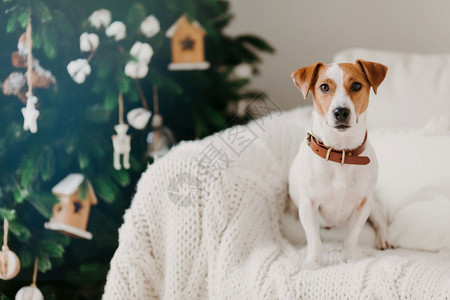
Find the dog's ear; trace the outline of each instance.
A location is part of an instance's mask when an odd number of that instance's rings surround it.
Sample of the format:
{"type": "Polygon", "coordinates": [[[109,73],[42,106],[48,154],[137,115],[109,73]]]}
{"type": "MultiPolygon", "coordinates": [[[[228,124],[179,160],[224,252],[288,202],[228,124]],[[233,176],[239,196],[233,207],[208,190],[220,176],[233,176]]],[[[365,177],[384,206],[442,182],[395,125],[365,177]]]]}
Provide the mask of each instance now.
{"type": "Polygon", "coordinates": [[[388,69],[388,67],[382,64],[374,62],[366,61],[358,59],[356,62],[362,69],[362,70],[366,76],[368,81],[372,87],[373,90],[375,94],[377,93],[377,89],[378,87],[383,81],[387,73],[388,69]]]}
{"type": "Polygon", "coordinates": [[[307,67],[301,68],[295,71],[291,74],[291,78],[292,78],[296,86],[299,88],[303,95],[305,99],[307,98],[309,91],[314,85],[317,79],[317,75],[320,68],[320,67],[324,65],[320,62],[318,62],[314,64],[307,67]]]}

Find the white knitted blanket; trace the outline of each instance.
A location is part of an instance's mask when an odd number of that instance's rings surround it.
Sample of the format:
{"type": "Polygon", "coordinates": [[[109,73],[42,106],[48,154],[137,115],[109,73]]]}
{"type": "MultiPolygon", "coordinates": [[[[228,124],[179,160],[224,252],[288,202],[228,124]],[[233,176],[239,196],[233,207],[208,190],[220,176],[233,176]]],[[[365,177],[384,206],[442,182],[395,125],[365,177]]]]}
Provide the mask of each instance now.
{"type": "Polygon", "coordinates": [[[287,192],[288,169],[310,124],[310,108],[276,113],[243,127],[234,127],[199,141],[182,143],[161,159],[149,167],[140,180],[131,206],[127,211],[119,234],[119,246],[112,260],[103,299],[337,299],[450,299],[450,252],[433,253],[401,249],[378,251],[368,246],[359,246],[363,254],[359,261],[348,263],[343,262],[341,243],[325,243],[323,257],[326,267],[313,271],[300,270],[300,265],[306,254],[304,245],[294,245],[281,235],[280,224],[287,192]]]}

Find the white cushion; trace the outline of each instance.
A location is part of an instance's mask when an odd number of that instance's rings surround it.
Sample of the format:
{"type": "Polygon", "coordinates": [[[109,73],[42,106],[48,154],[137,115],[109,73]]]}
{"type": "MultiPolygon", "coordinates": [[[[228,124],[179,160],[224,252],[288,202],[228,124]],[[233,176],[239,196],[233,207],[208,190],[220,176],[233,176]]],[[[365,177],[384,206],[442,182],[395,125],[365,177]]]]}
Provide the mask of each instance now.
{"type": "Polygon", "coordinates": [[[429,130],[433,127],[429,125],[420,129],[410,130],[371,130],[369,138],[376,151],[380,166],[376,195],[385,208],[390,224],[388,228],[389,241],[395,246],[412,249],[431,250],[450,249],[450,187],[449,183],[450,173],[450,134],[445,135],[441,128],[434,133],[429,130]]]}
{"type": "Polygon", "coordinates": [[[438,117],[442,115],[450,117],[450,54],[432,55],[411,54],[364,49],[348,49],[336,54],[332,60],[336,62],[353,62],[357,59],[362,59],[382,63],[389,67],[388,75],[379,88],[376,96],[372,93],[369,108],[368,127],[372,128],[381,126],[386,127],[422,126],[432,116],[438,117]]]}

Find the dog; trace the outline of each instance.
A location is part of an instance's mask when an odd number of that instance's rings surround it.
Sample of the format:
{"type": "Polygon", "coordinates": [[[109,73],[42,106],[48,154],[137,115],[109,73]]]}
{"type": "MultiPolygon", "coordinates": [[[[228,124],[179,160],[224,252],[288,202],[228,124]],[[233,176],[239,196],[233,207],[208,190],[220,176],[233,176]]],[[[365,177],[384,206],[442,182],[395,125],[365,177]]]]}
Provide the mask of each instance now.
{"type": "Polygon", "coordinates": [[[370,88],[376,93],[379,86],[385,78],[388,68],[382,64],[358,59],[355,63],[336,63],[325,65],[319,62],[307,67],[296,70],[291,76],[295,84],[306,99],[310,91],[313,96],[313,106],[312,127],[302,143],[289,171],[289,196],[297,206],[300,220],[304,228],[307,240],[307,255],[301,267],[305,269],[314,269],[321,266],[321,240],[319,232],[320,227],[330,228],[347,225],[348,231],[344,244],[344,253],[348,261],[356,260],[358,256],[357,244],[360,232],[368,219],[372,223],[377,235],[377,248],[382,249],[390,247],[386,239],[387,223],[379,210],[371,210],[375,204],[373,195],[378,175],[378,164],[374,149],[368,140],[366,125],[370,88]]]}

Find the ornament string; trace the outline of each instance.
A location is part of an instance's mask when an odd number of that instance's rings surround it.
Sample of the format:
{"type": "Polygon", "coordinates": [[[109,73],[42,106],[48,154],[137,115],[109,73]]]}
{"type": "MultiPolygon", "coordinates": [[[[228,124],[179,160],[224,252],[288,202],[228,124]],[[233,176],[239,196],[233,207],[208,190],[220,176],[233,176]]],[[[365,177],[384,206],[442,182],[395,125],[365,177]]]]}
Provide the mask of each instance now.
{"type": "Polygon", "coordinates": [[[34,265],[33,277],[31,286],[37,287],[36,286],[37,277],[38,267],[38,259],[36,256],[35,260],[34,265]]]}
{"type": "Polygon", "coordinates": [[[119,93],[119,97],[118,101],[119,105],[119,124],[124,124],[123,113],[124,115],[124,107],[123,94],[121,93],[119,93]]]}
{"type": "Polygon", "coordinates": [[[7,245],[8,239],[9,223],[7,219],[4,219],[4,230],[3,243],[2,250],[5,251],[9,249],[7,245]]]}
{"type": "Polygon", "coordinates": [[[139,94],[139,96],[141,100],[143,107],[144,108],[148,111],[149,109],[149,107],[144,93],[141,85],[138,79],[136,79],[134,80],[139,94]]]}
{"type": "Polygon", "coordinates": [[[27,55],[27,79],[28,91],[26,95],[29,98],[33,96],[32,85],[33,73],[32,75],[33,64],[32,49],[33,43],[32,36],[32,32],[31,17],[29,17],[28,20],[28,24],[26,29],[26,33],[27,55]]]}
{"type": "Polygon", "coordinates": [[[159,115],[159,106],[158,91],[157,87],[154,83],[153,88],[153,105],[154,113],[155,115],[159,115]]]}
{"type": "MultiPolygon", "coordinates": [[[[90,62],[94,56],[95,54],[97,49],[94,49],[90,54],[87,59],[87,62],[90,63],[90,62]]],[[[91,46],[92,49],[92,44],[89,40],[89,43],[91,46]]]]}

